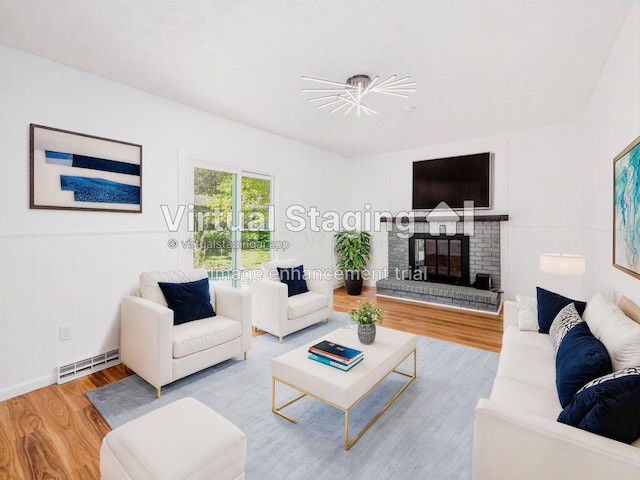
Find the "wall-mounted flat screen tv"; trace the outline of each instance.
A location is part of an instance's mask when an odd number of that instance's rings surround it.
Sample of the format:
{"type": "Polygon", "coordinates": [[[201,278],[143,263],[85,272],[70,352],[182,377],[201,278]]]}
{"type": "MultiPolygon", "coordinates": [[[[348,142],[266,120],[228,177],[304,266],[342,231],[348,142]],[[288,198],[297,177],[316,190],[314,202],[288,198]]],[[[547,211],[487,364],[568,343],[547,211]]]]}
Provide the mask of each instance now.
{"type": "Polygon", "coordinates": [[[491,160],[492,154],[489,152],[483,153],[413,162],[413,185],[412,210],[434,209],[440,202],[445,202],[451,209],[463,209],[465,200],[474,201],[474,208],[491,208],[491,175],[492,171],[491,160]]]}

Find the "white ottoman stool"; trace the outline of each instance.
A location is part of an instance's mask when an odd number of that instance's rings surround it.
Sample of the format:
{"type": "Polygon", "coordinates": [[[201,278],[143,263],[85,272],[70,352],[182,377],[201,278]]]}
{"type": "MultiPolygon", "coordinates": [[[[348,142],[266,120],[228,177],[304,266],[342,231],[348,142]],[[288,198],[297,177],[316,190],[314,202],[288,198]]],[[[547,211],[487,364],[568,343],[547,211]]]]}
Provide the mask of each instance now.
{"type": "Polygon", "coordinates": [[[244,471],[246,448],[246,436],[232,423],[200,402],[192,398],[183,398],[123,425],[108,433],[103,440],[100,455],[100,471],[102,480],[159,480],[199,479],[234,480],[244,479],[244,471]]]}

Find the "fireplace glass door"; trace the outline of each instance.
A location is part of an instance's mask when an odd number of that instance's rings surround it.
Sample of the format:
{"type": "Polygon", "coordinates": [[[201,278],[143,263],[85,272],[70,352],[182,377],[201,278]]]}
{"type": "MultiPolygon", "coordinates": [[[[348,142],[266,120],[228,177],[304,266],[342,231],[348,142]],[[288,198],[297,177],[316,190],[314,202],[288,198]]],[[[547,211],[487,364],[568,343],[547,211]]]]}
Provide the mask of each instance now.
{"type": "Polygon", "coordinates": [[[424,234],[415,234],[410,240],[411,278],[415,280],[462,285],[468,285],[469,280],[468,249],[468,237],[461,235],[450,237],[437,237],[424,234]]]}

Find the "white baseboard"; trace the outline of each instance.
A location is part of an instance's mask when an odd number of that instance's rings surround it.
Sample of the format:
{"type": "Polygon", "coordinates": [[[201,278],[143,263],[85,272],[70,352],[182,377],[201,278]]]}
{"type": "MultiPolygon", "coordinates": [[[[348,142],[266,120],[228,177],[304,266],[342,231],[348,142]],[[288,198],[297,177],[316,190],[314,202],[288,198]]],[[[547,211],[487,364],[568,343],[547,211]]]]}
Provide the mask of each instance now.
{"type": "Polygon", "coordinates": [[[0,390],[0,401],[2,401],[42,388],[56,383],[56,373],[52,373],[29,381],[0,390]]]}

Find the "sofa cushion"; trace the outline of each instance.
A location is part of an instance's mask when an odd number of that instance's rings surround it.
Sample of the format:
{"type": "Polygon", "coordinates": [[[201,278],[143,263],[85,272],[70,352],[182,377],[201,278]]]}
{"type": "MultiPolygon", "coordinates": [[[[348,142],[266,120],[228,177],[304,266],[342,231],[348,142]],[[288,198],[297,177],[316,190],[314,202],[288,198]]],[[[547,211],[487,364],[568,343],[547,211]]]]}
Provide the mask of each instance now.
{"type": "Polygon", "coordinates": [[[556,392],[541,388],[536,387],[510,378],[500,377],[495,378],[491,394],[491,399],[502,404],[514,407],[523,412],[549,419],[553,419],[557,418],[562,409],[557,397],[556,392]]]}
{"type": "Polygon", "coordinates": [[[241,336],[241,326],[240,322],[221,316],[203,319],[178,325],[173,328],[173,358],[179,358],[223,344],[241,336]]]}
{"type": "Polygon", "coordinates": [[[503,339],[502,343],[503,345],[512,343],[531,346],[552,354],[553,350],[553,347],[547,335],[538,334],[537,330],[535,331],[523,331],[516,327],[511,326],[506,329],[503,334],[503,339]]]}
{"type": "Polygon", "coordinates": [[[592,335],[586,322],[581,321],[577,324],[566,334],[559,347],[556,359],[556,382],[560,404],[565,408],[571,401],[577,391],[590,381],[612,371],[611,364],[608,353],[604,345],[592,335]]]}
{"type": "Polygon", "coordinates": [[[565,335],[575,326],[583,321],[576,309],[574,303],[570,303],[561,310],[556,316],[549,329],[549,336],[553,346],[554,346],[554,354],[557,354],[558,349],[565,335]]]}
{"type": "Polygon", "coordinates": [[[547,290],[537,287],[538,322],[540,333],[548,333],[551,325],[556,316],[562,308],[571,303],[574,303],[579,314],[582,316],[586,306],[586,302],[577,301],[547,290]]]}
{"type": "Polygon", "coordinates": [[[558,421],[570,425],[607,437],[626,443],[632,443],[640,437],[640,367],[634,367],[620,370],[591,381],[576,394],[572,401],[559,415],[558,421]]]}
{"type": "Polygon", "coordinates": [[[295,296],[289,297],[288,302],[287,316],[289,320],[294,320],[310,314],[328,306],[328,297],[325,295],[317,292],[309,291],[295,296]]]}
{"type": "Polygon", "coordinates": [[[640,365],[640,325],[630,319],[610,300],[600,291],[589,301],[583,317],[594,336],[600,340],[609,352],[613,369],[619,370],[640,365]]]}
{"type": "Polygon", "coordinates": [[[178,325],[196,320],[215,316],[216,314],[210,301],[209,284],[208,278],[192,282],[180,283],[175,283],[157,282],[167,301],[168,306],[174,313],[174,325],[178,325]]]}
{"type": "Polygon", "coordinates": [[[510,327],[505,335],[496,376],[507,378],[550,392],[553,396],[557,397],[555,379],[555,359],[553,353],[553,348],[547,336],[542,336],[537,333],[520,331],[514,327],[510,327]],[[536,337],[540,337],[545,341],[539,344],[532,343],[528,344],[522,341],[510,341],[508,337],[519,338],[526,335],[536,337]]]}
{"type": "MultiPolygon", "coordinates": [[[[139,293],[141,297],[154,302],[165,307],[169,307],[163,293],[157,282],[178,283],[185,283],[208,278],[206,269],[198,268],[200,269],[182,270],[164,271],[144,272],[139,277],[139,293]]],[[[212,297],[212,304],[214,300],[212,297]]]]}
{"type": "Polygon", "coordinates": [[[290,297],[304,293],[309,291],[304,276],[304,269],[303,265],[299,265],[299,266],[288,268],[277,267],[279,278],[281,282],[286,284],[288,289],[288,296],[290,297]]]}
{"type": "Polygon", "coordinates": [[[517,315],[518,329],[526,331],[533,331],[538,332],[539,328],[537,314],[537,302],[536,298],[516,295],[517,309],[517,315]]]}

